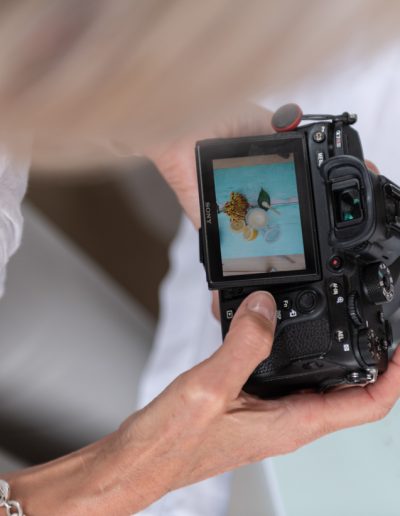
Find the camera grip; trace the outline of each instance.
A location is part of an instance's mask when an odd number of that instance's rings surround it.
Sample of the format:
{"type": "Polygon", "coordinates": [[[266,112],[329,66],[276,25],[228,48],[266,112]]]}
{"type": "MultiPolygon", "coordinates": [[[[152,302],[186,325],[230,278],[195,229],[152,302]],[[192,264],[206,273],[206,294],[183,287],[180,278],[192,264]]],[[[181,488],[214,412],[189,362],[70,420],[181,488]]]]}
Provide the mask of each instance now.
{"type": "Polygon", "coordinates": [[[270,355],[267,359],[260,363],[251,376],[264,376],[279,375],[279,372],[287,367],[294,360],[309,358],[326,354],[329,351],[331,343],[329,322],[326,318],[317,320],[300,322],[288,325],[282,328],[279,332],[274,341],[272,350],[270,355]]]}

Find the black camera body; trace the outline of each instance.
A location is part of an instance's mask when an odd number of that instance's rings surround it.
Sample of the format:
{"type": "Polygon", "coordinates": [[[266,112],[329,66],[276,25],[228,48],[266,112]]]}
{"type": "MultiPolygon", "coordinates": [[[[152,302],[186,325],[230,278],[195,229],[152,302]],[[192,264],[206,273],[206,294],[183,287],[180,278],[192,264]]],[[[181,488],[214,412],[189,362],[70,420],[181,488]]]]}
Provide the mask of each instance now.
{"type": "Polygon", "coordinates": [[[200,252],[206,271],[209,289],[219,289],[222,330],[225,337],[233,315],[245,297],[255,290],[269,290],[277,301],[277,329],[271,355],[257,367],[244,386],[244,391],[266,398],[306,389],[324,391],[338,386],[365,385],[375,381],[386,369],[393,344],[391,329],[382,305],[393,301],[399,266],[400,246],[400,188],[384,177],[367,170],[358,133],[350,126],[355,120],[345,114],[299,127],[295,130],[267,136],[204,140],[197,143],[196,152],[201,211],[200,252]]]}

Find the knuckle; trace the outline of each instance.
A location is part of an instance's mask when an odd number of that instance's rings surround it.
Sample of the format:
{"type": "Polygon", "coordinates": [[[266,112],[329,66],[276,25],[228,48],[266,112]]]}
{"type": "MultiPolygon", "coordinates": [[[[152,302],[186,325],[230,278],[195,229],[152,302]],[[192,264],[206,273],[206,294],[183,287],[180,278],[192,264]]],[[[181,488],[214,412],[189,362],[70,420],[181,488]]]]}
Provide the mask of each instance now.
{"type": "Polygon", "coordinates": [[[186,410],[193,411],[200,415],[203,412],[213,412],[220,409],[224,402],[224,397],[220,387],[215,384],[206,383],[204,378],[190,370],[189,372],[183,374],[177,379],[179,392],[179,398],[186,410]]]}

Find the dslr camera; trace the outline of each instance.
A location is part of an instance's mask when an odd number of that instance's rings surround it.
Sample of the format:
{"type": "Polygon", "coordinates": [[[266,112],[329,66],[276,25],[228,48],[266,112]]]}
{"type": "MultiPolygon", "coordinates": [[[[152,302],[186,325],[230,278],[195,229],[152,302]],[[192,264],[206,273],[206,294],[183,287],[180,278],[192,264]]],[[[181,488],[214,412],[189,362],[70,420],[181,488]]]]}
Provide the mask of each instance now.
{"type": "Polygon", "coordinates": [[[268,290],[274,295],[277,305],[277,330],[271,354],[253,372],[244,387],[244,391],[264,398],[275,397],[303,389],[323,391],[333,388],[372,383],[385,371],[394,346],[389,316],[397,307],[395,289],[400,270],[400,188],[383,176],[372,173],[365,164],[359,135],[352,126],[357,120],[356,115],[303,115],[298,105],[290,104],[278,109],[272,122],[277,134],[235,138],[202,140],[195,145],[201,210],[200,257],[205,267],[209,288],[219,290],[222,332],[225,337],[235,312],[245,297],[255,290],[268,290]],[[310,122],[299,126],[304,119],[310,122]]]}

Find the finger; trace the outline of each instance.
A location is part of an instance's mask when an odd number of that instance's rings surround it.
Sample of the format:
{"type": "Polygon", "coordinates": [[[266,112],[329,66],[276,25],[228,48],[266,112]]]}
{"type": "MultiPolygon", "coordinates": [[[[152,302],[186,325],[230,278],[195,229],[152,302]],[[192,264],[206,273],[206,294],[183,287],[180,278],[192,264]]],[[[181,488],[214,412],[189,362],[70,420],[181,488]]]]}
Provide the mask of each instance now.
{"type": "Polygon", "coordinates": [[[290,409],[289,413],[297,423],[298,432],[304,434],[304,443],[328,433],[353,426],[359,425],[378,420],[384,417],[394,405],[400,396],[400,349],[398,349],[389,365],[388,370],[378,378],[377,382],[364,388],[351,388],[320,395],[294,395],[282,400],[290,409]]]}
{"type": "Polygon", "coordinates": [[[220,321],[220,313],[219,298],[218,293],[217,291],[213,291],[212,294],[212,312],[215,318],[220,321]]]}
{"type": "Polygon", "coordinates": [[[254,136],[262,134],[269,134],[273,133],[271,121],[273,114],[274,113],[258,105],[249,103],[242,112],[239,112],[237,119],[237,135],[243,135],[254,136]]]}
{"type": "Polygon", "coordinates": [[[206,375],[207,381],[219,386],[230,398],[237,396],[250,375],[260,362],[266,358],[270,353],[273,341],[276,321],[276,306],[272,295],[266,292],[254,292],[244,300],[233,318],[229,331],[222,345],[209,359],[202,363],[198,370],[200,374],[206,375]]]}
{"type": "Polygon", "coordinates": [[[274,132],[272,128],[271,121],[273,113],[270,111],[258,105],[250,103],[247,103],[239,106],[235,111],[231,109],[222,122],[216,124],[214,128],[214,133],[216,137],[224,137],[251,136],[266,134],[271,134],[274,132]]]}
{"type": "Polygon", "coordinates": [[[369,170],[374,173],[378,175],[380,174],[379,168],[371,161],[369,160],[365,160],[365,163],[368,169],[369,170]]]}
{"type": "Polygon", "coordinates": [[[400,397],[400,347],[395,352],[389,364],[388,369],[384,374],[379,377],[376,383],[368,385],[366,389],[372,401],[371,402],[376,407],[378,412],[384,413],[388,413],[400,397]]]}

